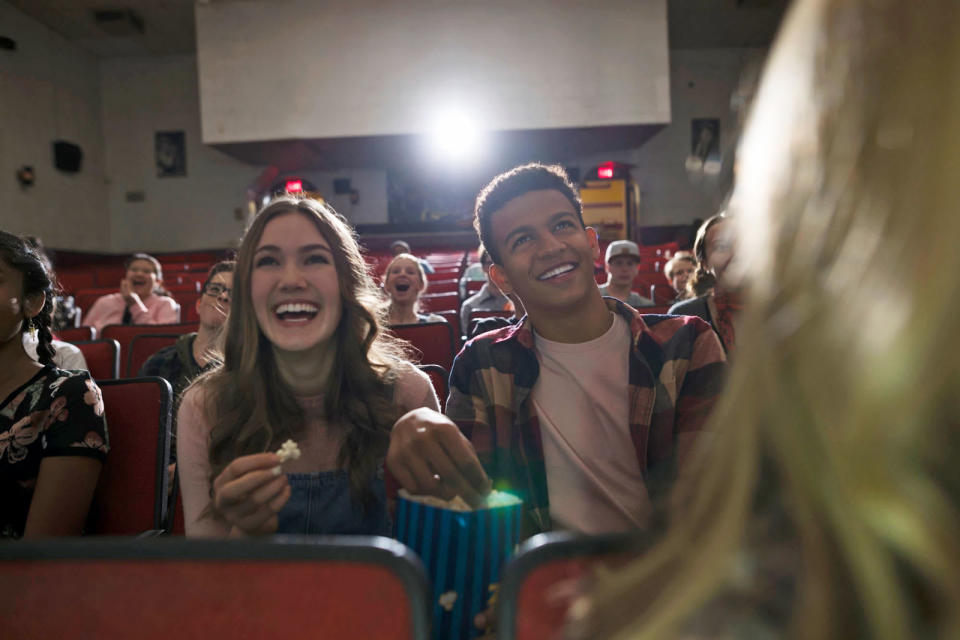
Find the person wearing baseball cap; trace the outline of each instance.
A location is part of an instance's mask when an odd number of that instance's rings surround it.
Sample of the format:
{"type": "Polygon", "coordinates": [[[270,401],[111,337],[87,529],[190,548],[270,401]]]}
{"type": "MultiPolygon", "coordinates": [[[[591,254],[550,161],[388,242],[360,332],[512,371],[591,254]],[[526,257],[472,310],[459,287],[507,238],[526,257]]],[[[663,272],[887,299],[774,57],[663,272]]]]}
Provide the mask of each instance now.
{"type": "Polygon", "coordinates": [[[635,308],[653,306],[653,301],[633,291],[632,286],[639,269],[640,261],[640,252],[637,244],[628,240],[617,240],[610,243],[607,248],[605,258],[605,266],[608,276],[607,283],[600,287],[600,293],[604,296],[608,296],[616,298],[635,308]]]}

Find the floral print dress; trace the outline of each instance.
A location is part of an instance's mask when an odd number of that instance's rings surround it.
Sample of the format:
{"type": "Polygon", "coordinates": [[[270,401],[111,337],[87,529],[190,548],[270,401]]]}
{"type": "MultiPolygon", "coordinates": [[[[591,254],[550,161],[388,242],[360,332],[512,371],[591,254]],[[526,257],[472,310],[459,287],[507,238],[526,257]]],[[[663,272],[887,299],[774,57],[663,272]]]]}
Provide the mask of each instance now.
{"type": "Polygon", "coordinates": [[[22,537],[42,458],[49,456],[88,456],[104,461],[109,447],[107,430],[101,393],[87,371],[66,371],[47,364],[26,383],[11,393],[0,405],[0,538],[22,537]]]}

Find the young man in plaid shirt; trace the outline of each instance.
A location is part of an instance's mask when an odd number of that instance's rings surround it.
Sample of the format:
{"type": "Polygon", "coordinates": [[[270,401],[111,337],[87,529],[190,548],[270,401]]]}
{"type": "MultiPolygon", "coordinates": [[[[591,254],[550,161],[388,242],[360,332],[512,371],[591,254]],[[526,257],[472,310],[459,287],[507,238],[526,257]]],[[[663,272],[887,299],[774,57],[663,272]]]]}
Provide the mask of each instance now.
{"type": "Polygon", "coordinates": [[[600,257],[596,232],[584,226],[579,195],[561,168],[534,164],[518,167],[495,178],[477,197],[475,227],[494,261],[489,277],[503,292],[518,295],[528,314],[521,324],[488,333],[469,341],[453,364],[446,416],[420,409],[403,416],[394,427],[386,463],[401,485],[411,492],[478,501],[491,486],[517,494],[525,503],[524,534],[529,535],[557,527],[595,534],[648,527],[655,503],[664,499],[719,393],[725,366],[723,351],[712,329],[698,317],[642,315],[612,298],[602,298],[594,278],[594,262],[600,257]]]}

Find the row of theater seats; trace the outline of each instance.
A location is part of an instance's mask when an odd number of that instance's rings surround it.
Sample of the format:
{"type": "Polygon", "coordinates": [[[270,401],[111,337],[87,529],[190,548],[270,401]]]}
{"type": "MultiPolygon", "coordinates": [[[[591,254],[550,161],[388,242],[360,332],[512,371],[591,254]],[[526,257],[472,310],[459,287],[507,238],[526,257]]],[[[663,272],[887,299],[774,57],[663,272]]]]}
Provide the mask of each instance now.
{"type": "MultiPolygon", "coordinates": [[[[244,637],[297,639],[322,637],[328,640],[367,638],[426,640],[431,637],[432,593],[421,561],[409,548],[390,538],[333,536],[321,538],[293,537],[261,540],[215,541],[152,538],[47,540],[0,546],[0,613],[7,638],[53,638],[136,637],[144,639],[244,637]]],[[[597,574],[616,568],[651,546],[643,534],[585,538],[553,533],[534,537],[522,545],[505,570],[497,595],[497,637],[503,640],[538,640],[563,636],[569,607],[597,574]]]]}

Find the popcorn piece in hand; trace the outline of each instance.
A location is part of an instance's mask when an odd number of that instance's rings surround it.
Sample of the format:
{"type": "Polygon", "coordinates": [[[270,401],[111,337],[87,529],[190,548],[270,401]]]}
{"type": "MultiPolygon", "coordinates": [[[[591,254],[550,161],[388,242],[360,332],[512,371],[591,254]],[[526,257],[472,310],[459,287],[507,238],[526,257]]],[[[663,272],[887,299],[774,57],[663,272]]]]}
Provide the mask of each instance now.
{"type": "Polygon", "coordinates": [[[291,460],[295,460],[300,457],[301,453],[296,443],[293,440],[289,439],[284,442],[276,453],[280,458],[282,463],[291,460]]]}

